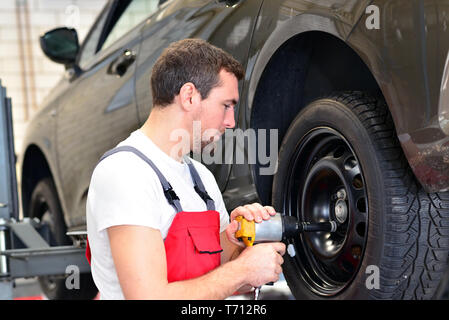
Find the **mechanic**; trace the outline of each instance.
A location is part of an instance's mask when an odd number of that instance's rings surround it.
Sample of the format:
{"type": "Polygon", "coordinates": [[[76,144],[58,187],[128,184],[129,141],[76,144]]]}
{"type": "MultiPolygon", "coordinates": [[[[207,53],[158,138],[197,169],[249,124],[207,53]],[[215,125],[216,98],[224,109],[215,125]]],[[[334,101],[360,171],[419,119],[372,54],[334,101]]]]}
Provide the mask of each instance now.
{"type": "Polygon", "coordinates": [[[93,279],[100,292],[100,299],[223,299],[237,292],[242,292],[279,279],[285,247],[284,243],[268,243],[246,248],[234,236],[238,227],[234,217],[242,215],[249,220],[261,221],[275,214],[274,208],[256,203],[238,207],[228,215],[220,190],[213,175],[203,164],[188,157],[190,151],[199,152],[219,138],[227,128],[235,128],[234,108],[239,99],[238,82],[244,75],[243,66],[229,54],[203,40],[197,39],[186,39],[171,44],[157,60],[152,70],[151,81],[153,108],[145,124],[101,158],[92,175],[87,200],[87,226],[93,279]],[[195,133],[194,122],[201,124],[201,131],[195,133]],[[186,132],[193,139],[185,139],[186,135],[176,136],[179,132],[186,132]],[[214,132],[210,138],[205,138],[205,131],[214,132]]]}

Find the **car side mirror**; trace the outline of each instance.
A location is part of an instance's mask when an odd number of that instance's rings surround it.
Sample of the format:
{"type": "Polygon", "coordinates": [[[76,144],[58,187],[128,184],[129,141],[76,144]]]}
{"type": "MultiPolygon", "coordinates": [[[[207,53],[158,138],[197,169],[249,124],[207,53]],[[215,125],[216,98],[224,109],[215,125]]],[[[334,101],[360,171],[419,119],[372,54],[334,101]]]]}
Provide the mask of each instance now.
{"type": "Polygon", "coordinates": [[[74,65],[80,48],[77,33],[75,29],[71,29],[64,27],[60,28],[57,28],[49,31],[40,37],[40,44],[43,51],[46,56],[53,61],[57,63],[64,64],[68,68],[74,65]]]}
{"type": "Polygon", "coordinates": [[[242,1],[240,0],[215,0],[219,3],[222,3],[226,5],[228,7],[232,7],[238,3],[242,1]]]}

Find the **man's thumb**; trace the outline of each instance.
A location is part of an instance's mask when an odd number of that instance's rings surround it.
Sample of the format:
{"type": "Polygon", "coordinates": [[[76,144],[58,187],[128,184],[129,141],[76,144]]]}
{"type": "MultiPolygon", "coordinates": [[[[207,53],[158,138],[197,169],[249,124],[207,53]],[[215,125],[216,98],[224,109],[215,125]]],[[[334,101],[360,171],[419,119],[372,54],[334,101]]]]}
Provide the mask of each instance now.
{"type": "Polygon", "coordinates": [[[238,230],[238,222],[235,220],[234,220],[230,223],[229,228],[229,232],[234,233],[238,230]]]}

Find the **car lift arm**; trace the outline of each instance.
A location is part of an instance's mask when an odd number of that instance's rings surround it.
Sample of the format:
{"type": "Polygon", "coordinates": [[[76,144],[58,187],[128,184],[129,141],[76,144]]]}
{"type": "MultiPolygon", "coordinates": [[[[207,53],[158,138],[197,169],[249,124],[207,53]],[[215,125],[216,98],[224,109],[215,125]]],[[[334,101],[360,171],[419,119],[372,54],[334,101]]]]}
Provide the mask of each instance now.
{"type": "Polygon", "coordinates": [[[6,89],[2,86],[0,80],[0,299],[13,299],[13,285],[14,279],[48,275],[65,275],[68,266],[76,266],[80,273],[90,272],[90,267],[85,257],[83,234],[70,235],[76,240],[73,246],[66,246],[50,247],[49,242],[49,230],[47,225],[42,223],[37,219],[25,218],[21,221],[17,221],[19,214],[16,171],[16,161],[14,146],[11,99],[6,97],[6,89]]]}

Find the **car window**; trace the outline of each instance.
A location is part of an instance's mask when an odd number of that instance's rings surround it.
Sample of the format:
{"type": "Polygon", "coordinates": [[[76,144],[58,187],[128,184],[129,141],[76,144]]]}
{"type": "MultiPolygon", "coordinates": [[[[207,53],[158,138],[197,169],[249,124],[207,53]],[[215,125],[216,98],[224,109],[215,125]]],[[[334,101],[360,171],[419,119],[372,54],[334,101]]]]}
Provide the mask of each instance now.
{"type": "Polygon", "coordinates": [[[129,31],[157,10],[159,5],[162,2],[159,0],[132,0],[127,6],[119,18],[106,38],[102,46],[101,50],[105,49],[111,45],[129,31]]]}
{"type": "Polygon", "coordinates": [[[88,64],[97,51],[98,45],[102,32],[106,19],[108,15],[108,10],[104,10],[101,17],[99,18],[97,22],[93,27],[86,39],[81,50],[82,50],[79,59],[78,64],[81,68],[85,68],[88,64]]]}

